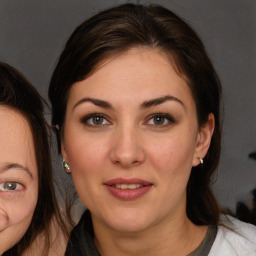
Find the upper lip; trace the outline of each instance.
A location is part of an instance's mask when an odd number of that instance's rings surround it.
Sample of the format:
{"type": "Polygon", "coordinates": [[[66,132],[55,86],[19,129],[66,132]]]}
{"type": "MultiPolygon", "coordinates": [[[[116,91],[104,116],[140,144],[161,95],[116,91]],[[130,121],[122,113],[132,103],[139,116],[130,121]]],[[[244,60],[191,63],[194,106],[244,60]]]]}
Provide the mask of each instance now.
{"type": "Polygon", "coordinates": [[[126,179],[124,178],[116,178],[105,182],[103,183],[106,185],[112,186],[118,184],[139,184],[145,186],[152,185],[152,183],[141,179],[135,178],[126,179]]]}

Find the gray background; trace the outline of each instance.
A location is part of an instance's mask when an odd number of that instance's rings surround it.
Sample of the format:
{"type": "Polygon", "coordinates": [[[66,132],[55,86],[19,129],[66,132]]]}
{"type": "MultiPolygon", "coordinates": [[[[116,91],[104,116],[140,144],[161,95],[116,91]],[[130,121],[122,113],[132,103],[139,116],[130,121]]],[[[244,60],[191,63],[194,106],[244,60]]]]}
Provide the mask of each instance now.
{"type": "MultiPolygon", "coordinates": [[[[256,185],[256,162],[248,158],[249,153],[256,150],[256,56],[256,0],[250,0],[161,0],[156,1],[139,1],[143,3],[156,3],[161,4],[174,11],[192,25],[201,37],[215,66],[223,84],[225,110],[222,153],[221,161],[218,171],[218,179],[214,187],[215,194],[223,206],[234,209],[237,201],[246,199],[250,192],[256,185]]],[[[43,96],[47,97],[47,89],[51,74],[66,40],[77,25],[93,14],[108,7],[127,2],[120,0],[97,0],[91,1],[87,0],[0,0],[0,59],[19,69],[38,89],[43,96]]],[[[63,173],[60,163],[60,158],[55,155],[54,160],[55,172],[63,173]]]]}

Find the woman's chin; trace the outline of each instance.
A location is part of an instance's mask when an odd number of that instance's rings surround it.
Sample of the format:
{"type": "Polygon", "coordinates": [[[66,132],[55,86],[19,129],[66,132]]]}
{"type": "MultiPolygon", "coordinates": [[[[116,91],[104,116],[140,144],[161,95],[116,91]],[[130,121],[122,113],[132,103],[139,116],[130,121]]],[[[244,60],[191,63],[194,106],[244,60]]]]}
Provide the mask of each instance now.
{"type": "Polygon", "coordinates": [[[113,230],[117,232],[129,234],[130,233],[137,233],[141,232],[147,228],[149,225],[150,227],[150,222],[149,218],[145,214],[141,214],[135,211],[135,212],[126,211],[113,216],[107,220],[105,220],[107,225],[113,230]]]}
{"type": "Polygon", "coordinates": [[[120,223],[120,222],[112,224],[112,229],[117,232],[120,233],[126,234],[130,234],[139,233],[146,229],[147,225],[144,224],[146,223],[140,223],[137,221],[136,223],[132,221],[125,221],[127,222],[120,223]]]}

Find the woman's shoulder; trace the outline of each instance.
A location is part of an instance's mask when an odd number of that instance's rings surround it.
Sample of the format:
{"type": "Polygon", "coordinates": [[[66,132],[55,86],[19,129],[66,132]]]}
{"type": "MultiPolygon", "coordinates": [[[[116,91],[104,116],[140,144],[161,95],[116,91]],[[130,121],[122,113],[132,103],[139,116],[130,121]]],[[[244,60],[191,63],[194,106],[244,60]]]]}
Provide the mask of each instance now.
{"type": "Polygon", "coordinates": [[[240,221],[230,216],[224,216],[224,214],[221,218],[221,223],[218,227],[217,235],[212,247],[211,252],[210,250],[209,256],[219,256],[217,255],[226,256],[232,255],[247,256],[256,256],[256,226],[240,221]]]}

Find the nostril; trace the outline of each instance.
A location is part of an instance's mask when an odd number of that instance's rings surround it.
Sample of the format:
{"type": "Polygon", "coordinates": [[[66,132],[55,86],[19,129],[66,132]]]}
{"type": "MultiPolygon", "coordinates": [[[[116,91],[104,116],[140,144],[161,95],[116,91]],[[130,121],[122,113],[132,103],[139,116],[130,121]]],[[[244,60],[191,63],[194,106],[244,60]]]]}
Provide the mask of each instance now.
{"type": "Polygon", "coordinates": [[[144,162],[144,158],[146,158],[139,155],[141,154],[127,155],[129,154],[125,155],[126,154],[120,155],[121,154],[117,155],[117,153],[113,158],[112,156],[112,161],[116,164],[122,166],[126,168],[133,167],[137,166],[144,162]]]}
{"type": "Polygon", "coordinates": [[[143,162],[144,162],[145,157],[145,153],[143,148],[140,144],[137,138],[136,132],[133,130],[122,129],[119,134],[117,133],[113,141],[110,152],[111,161],[115,164],[117,164],[126,168],[133,167],[139,165],[143,162]]]}
{"type": "Polygon", "coordinates": [[[134,166],[140,163],[140,161],[131,159],[132,158],[128,158],[122,157],[124,158],[116,159],[114,160],[115,164],[116,164],[129,167],[130,166],[134,166]]]}

